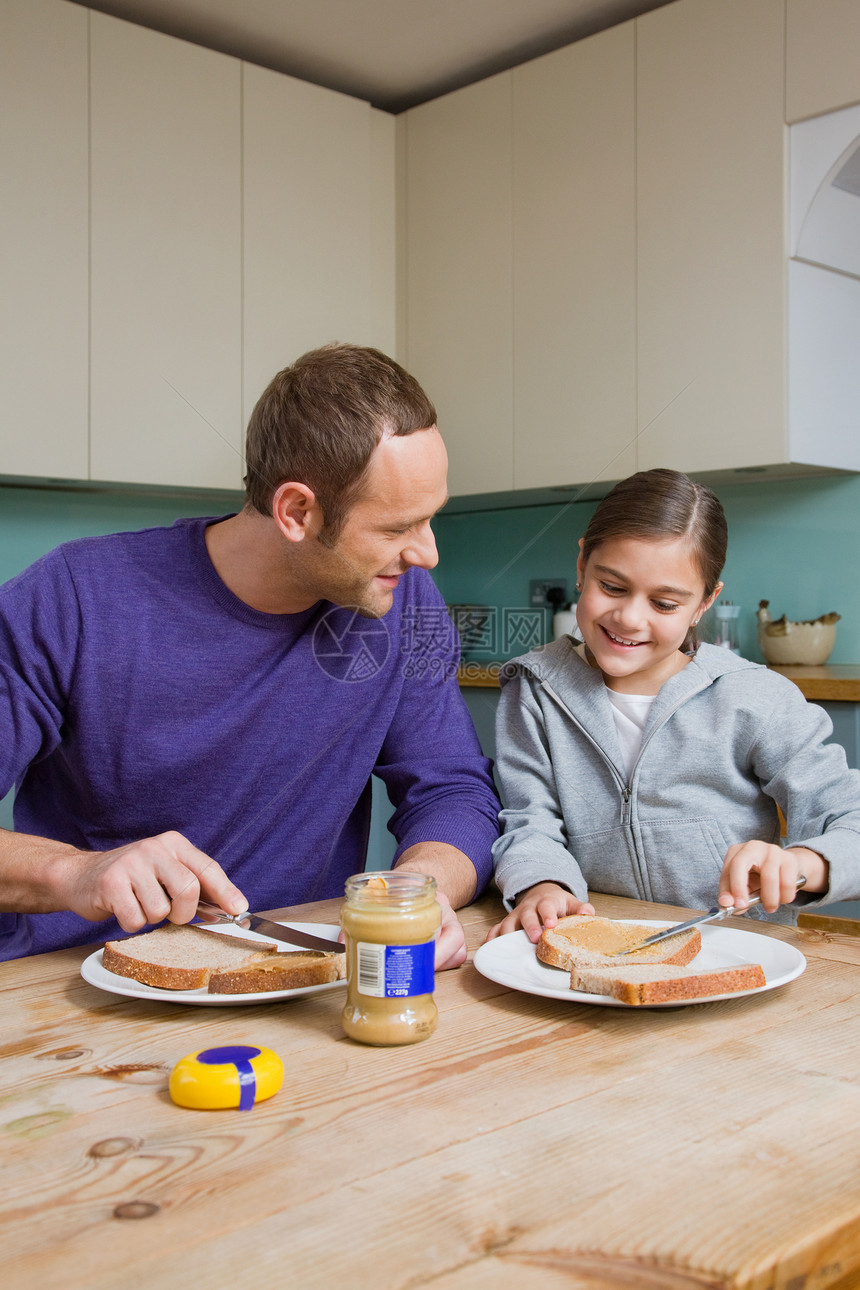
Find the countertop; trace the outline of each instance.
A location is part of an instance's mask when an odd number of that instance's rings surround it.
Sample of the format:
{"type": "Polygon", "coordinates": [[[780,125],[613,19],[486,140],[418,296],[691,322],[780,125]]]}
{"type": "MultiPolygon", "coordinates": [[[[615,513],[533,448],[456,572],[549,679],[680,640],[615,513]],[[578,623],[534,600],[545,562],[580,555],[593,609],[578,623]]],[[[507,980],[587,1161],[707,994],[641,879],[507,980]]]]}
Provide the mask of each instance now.
{"type": "MultiPolygon", "coordinates": [[[[470,963],[438,977],[439,1030],[422,1044],[389,1050],[365,1047],[342,1036],[340,989],[261,1005],[210,1008],[118,997],[85,984],[78,972],[87,949],[61,951],[4,964],[0,1108],[4,1283],[11,1290],[167,1290],[286,1284],[306,1290],[416,1290],[606,1290],[610,1287],[847,1290],[860,1266],[860,1095],[855,1058],[860,1046],[860,939],[827,931],[756,924],[756,932],[797,945],[809,959],[804,975],[769,993],[660,1011],[619,1009],[538,997],[489,982],[470,963]],[[180,1056],[228,1042],[271,1046],[286,1063],[285,1087],[249,1112],[182,1110],[168,1100],[167,1075],[180,1056]]],[[[595,896],[599,912],[620,917],[684,917],[684,910],[595,896]]],[[[471,951],[501,912],[495,896],[462,911],[471,951]]],[[[299,920],[336,922],[339,900],[290,911],[299,920]]]]}
{"type": "MultiPolygon", "coordinates": [[[[807,699],[818,701],[837,701],[860,702],[860,665],[845,664],[844,665],[803,666],[799,665],[771,668],[793,680],[807,699]]],[[[457,674],[461,687],[497,688],[501,663],[476,663],[467,661],[461,664],[457,674]]]]}

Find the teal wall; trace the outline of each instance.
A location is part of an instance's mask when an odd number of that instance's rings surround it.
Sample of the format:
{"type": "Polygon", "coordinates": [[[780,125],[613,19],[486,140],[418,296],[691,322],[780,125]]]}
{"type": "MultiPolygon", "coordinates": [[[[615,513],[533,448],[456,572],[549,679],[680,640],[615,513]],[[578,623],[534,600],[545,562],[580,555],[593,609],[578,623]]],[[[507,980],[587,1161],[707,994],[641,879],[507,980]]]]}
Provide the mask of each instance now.
{"type": "MultiPolygon", "coordinates": [[[[860,476],[744,484],[716,488],[728,516],[729,544],[722,597],[742,606],[739,622],[741,651],[747,658],[763,661],[757,645],[755,612],[761,599],[769,599],[772,615],[803,620],[834,610],[842,615],[831,663],[860,664],[860,476]]],[[[577,544],[597,503],[573,503],[458,514],[442,513],[435,522],[440,558],[436,579],[448,604],[480,604],[495,607],[528,606],[529,579],[565,577],[573,592],[577,544]]],[[[502,639],[497,657],[509,657],[521,650],[505,648],[502,639]]],[[[479,661],[483,652],[474,650],[472,657],[479,661]]]]}
{"type": "MultiPolygon", "coordinates": [[[[717,489],[729,519],[729,545],[723,596],[742,606],[739,624],[742,653],[760,661],[756,638],[755,610],[761,598],[769,599],[773,615],[805,620],[833,610],[842,614],[831,662],[860,664],[860,477],[845,477],[737,485],[717,489]]],[[[596,504],[576,502],[467,513],[442,513],[435,522],[440,561],[434,576],[448,604],[482,604],[500,610],[528,606],[529,579],[566,577],[571,593],[574,585],[576,547],[596,504]]],[[[85,491],[0,486],[0,583],[60,543],[81,536],[167,524],[184,515],[223,514],[241,507],[241,493],[213,493],[85,491]]],[[[519,651],[515,642],[507,648],[500,629],[493,657],[509,657],[519,651]]]]}
{"type": "MultiPolygon", "coordinates": [[[[744,655],[758,660],[754,612],[760,598],[770,599],[773,614],[805,619],[834,609],[842,615],[832,662],[860,663],[860,574],[856,569],[856,554],[860,548],[860,476],[762,484],[749,483],[717,490],[727,510],[730,538],[724,596],[743,606],[740,627],[744,655]]],[[[596,504],[574,503],[459,514],[443,513],[435,523],[441,561],[435,576],[447,603],[481,603],[500,609],[527,606],[530,578],[566,577],[573,589],[576,545],[596,504]]],[[[8,579],[57,544],[82,536],[168,524],[182,515],[225,514],[241,506],[241,494],[66,490],[0,486],[0,583],[8,579]]],[[[369,867],[386,867],[393,847],[384,825],[387,810],[376,784],[378,808],[374,819],[369,867]]],[[[476,723],[490,745],[495,695],[473,691],[476,723]]],[[[0,804],[0,826],[11,827],[9,800],[0,804]]],[[[496,650],[495,657],[508,657],[520,649],[496,650]]]]}
{"type": "Polygon", "coordinates": [[[239,492],[205,493],[67,490],[0,486],[0,584],[61,543],[79,537],[172,524],[178,517],[225,514],[241,507],[243,495],[239,492]]]}
{"type": "MultiPolygon", "coordinates": [[[[860,664],[860,477],[846,477],[738,485],[717,489],[729,519],[729,546],[723,596],[743,606],[739,624],[744,655],[758,660],[754,613],[760,599],[769,599],[773,615],[805,620],[834,609],[842,615],[831,662],[860,664]]],[[[565,577],[573,591],[576,547],[596,504],[575,502],[458,514],[443,512],[435,522],[440,558],[435,578],[448,604],[478,603],[501,608],[527,607],[530,578],[565,577]]],[[[171,523],[182,515],[223,514],[241,507],[241,493],[213,493],[85,491],[0,486],[0,583],[58,544],[76,537],[171,523]]],[[[517,652],[517,648],[499,651],[502,658],[517,652]]]]}

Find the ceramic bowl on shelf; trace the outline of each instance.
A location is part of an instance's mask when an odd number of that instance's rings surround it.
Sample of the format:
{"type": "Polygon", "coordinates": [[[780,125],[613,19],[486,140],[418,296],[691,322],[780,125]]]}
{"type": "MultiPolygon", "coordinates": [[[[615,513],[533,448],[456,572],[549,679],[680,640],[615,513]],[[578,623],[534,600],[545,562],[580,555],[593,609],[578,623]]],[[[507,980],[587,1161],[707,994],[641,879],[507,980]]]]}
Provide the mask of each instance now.
{"type": "Polygon", "coordinates": [[[825,614],[814,620],[796,621],[788,620],[785,615],[774,621],[769,613],[769,601],[761,600],[757,611],[759,644],[766,661],[777,666],[802,665],[814,666],[826,663],[834,647],[837,627],[840,615],[834,612],[825,614]]]}

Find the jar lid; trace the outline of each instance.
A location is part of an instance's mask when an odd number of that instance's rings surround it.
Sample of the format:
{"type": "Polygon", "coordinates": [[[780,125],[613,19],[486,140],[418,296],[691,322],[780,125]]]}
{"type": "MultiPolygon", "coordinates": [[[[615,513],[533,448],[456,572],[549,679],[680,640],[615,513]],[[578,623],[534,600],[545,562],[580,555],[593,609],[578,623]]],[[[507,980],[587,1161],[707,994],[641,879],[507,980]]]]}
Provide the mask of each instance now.
{"type": "Polygon", "coordinates": [[[436,880],[431,876],[411,871],[395,870],[388,871],[371,871],[351,876],[346,880],[345,889],[347,899],[354,899],[375,904],[398,906],[420,900],[430,900],[435,898],[436,880]]]}

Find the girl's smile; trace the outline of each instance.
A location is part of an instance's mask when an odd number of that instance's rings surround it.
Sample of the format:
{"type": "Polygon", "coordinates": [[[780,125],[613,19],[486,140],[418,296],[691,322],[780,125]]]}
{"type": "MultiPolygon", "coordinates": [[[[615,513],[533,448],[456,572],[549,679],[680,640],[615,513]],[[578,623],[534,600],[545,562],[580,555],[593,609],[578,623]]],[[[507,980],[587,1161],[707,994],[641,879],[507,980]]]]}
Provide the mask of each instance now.
{"type": "Polygon", "coordinates": [[[593,665],[599,668],[609,689],[632,694],[656,694],[665,682],[685,666],[689,657],[681,651],[690,629],[718,596],[723,584],[718,585],[711,596],[706,596],[703,579],[684,537],[663,539],[615,538],[602,542],[585,562],[580,554],[576,570],[583,589],[577,605],[577,620],[593,665]]]}
{"type": "Polygon", "coordinates": [[[612,634],[605,627],[601,627],[602,630],[615,645],[627,648],[634,648],[641,644],[642,642],[630,640],[625,640],[612,634]]]}

